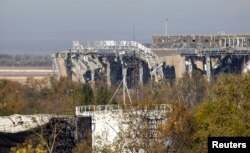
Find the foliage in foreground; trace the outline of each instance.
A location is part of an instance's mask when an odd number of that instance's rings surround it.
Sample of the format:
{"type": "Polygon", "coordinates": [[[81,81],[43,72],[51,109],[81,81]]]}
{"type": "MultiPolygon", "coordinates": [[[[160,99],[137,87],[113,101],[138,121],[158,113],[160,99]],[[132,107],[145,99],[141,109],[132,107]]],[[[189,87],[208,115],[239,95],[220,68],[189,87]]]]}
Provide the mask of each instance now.
{"type": "MultiPolygon", "coordinates": [[[[169,114],[167,123],[159,127],[159,136],[157,141],[153,144],[154,148],[148,148],[148,152],[163,152],[167,151],[182,152],[207,152],[207,136],[250,136],[250,74],[242,75],[220,75],[215,82],[211,85],[206,82],[203,77],[198,74],[194,74],[192,79],[187,76],[173,83],[166,82],[160,85],[154,86],[154,89],[146,87],[141,93],[142,97],[137,102],[136,106],[145,105],[151,106],[156,103],[170,103],[174,110],[169,114]],[[166,146],[166,140],[170,140],[171,146],[166,146]]],[[[53,80],[50,88],[35,88],[31,85],[23,86],[16,83],[5,81],[0,82],[0,113],[10,114],[14,112],[21,113],[28,113],[41,110],[45,112],[56,109],[61,111],[65,111],[69,108],[73,110],[74,106],[85,104],[106,104],[110,97],[111,91],[105,91],[105,86],[97,88],[93,91],[90,85],[81,85],[73,82],[63,77],[60,81],[53,80]]],[[[135,143],[131,145],[137,148],[147,146],[147,142],[135,143]]],[[[74,151],[78,152],[87,144],[85,143],[79,143],[74,151]]],[[[121,140],[114,145],[121,146],[122,140],[121,140]]],[[[106,149],[105,152],[111,152],[106,149]]],[[[119,104],[119,99],[117,99],[119,104]]]]}
{"type": "Polygon", "coordinates": [[[106,104],[109,99],[105,99],[111,97],[112,90],[102,85],[100,89],[97,85],[94,89],[88,84],[84,84],[78,83],[66,78],[61,78],[60,80],[56,80],[53,76],[50,81],[51,83],[50,87],[43,86],[42,82],[36,81],[38,80],[28,79],[26,85],[22,85],[19,83],[6,80],[0,80],[0,116],[15,114],[17,113],[20,114],[49,113],[64,114],[74,114],[75,106],[84,105],[106,104]]]}
{"type": "Polygon", "coordinates": [[[238,75],[223,75],[219,77],[216,83],[211,90],[210,94],[200,103],[194,107],[186,107],[183,102],[175,103],[174,106],[174,110],[171,117],[169,121],[164,128],[165,134],[170,136],[172,143],[171,149],[177,152],[207,152],[207,138],[210,136],[250,136],[250,74],[240,76],[238,75]]]}

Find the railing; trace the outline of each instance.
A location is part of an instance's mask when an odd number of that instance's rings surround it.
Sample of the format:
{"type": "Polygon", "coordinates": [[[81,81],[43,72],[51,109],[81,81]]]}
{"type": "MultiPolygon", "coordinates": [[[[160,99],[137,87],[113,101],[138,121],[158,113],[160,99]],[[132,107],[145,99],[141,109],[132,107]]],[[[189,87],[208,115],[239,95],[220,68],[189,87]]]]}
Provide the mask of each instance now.
{"type": "Polygon", "coordinates": [[[250,48],[213,48],[209,49],[203,49],[197,52],[201,55],[223,55],[227,54],[240,55],[250,55],[250,48]]]}
{"type": "Polygon", "coordinates": [[[107,49],[113,50],[118,49],[119,50],[127,49],[132,50],[143,51],[145,55],[148,55],[156,57],[156,53],[155,55],[154,52],[152,52],[150,48],[148,48],[142,44],[139,43],[134,41],[93,41],[95,42],[90,42],[84,43],[83,48],[89,49],[93,48],[102,50],[102,49],[106,50],[107,49]]]}
{"type": "Polygon", "coordinates": [[[98,106],[94,105],[85,105],[83,106],[77,106],[76,108],[76,112],[84,113],[85,112],[92,112],[107,111],[117,111],[121,110],[121,107],[118,105],[96,105],[98,106]]]}
{"type": "Polygon", "coordinates": [[[111,111],[109,112],[122,111],[126,112],[130,111],[134,112],[139,110],[140,111],[145,112],[154,111],[163,112],[161,113],[171,112],[172,110],[172,106],[169,104],[155,104],[157,105],[147,106],[140,106],[134,107],[127,109],[123,109],[121,106],[117,105],[88,105],[78,106],[75,108],[76,112],[76,115],[82,115],[80,114],[89,115],[93,115],[93,113],[98,112],[106,112],[111,111]]]}

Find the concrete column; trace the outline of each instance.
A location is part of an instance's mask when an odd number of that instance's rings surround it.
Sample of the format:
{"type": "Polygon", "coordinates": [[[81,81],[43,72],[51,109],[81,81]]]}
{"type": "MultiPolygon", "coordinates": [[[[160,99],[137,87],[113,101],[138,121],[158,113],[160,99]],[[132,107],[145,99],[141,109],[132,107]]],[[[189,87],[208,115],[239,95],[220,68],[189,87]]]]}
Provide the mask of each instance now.
{"type": "Polygon", "coordinates": [[[122,69],[123,83],[123,98],[124,104],[125,106],[126,98],[126,90],[127,84],[126,80],[127,76],[127,68],[123,66],[122,69]]]}
{"type": "Polygon", "coordinates": [[[155,82],[158,82],[157,71],[156,69],[153,74],[154,76],[155,82]]]}
{"type": "Polygon", "coordinates": [[[192,76],[193,66],[191,57],[190,59],[189,57],[186,61],[187,71],[190,76],[192,76]]]}
{"type": "Polygon", "coordinates": [[[106,69],[107,75],[107,83],[108,87],[111,87],[111,82],[110,73],[111,75],[110,63],[111,62],[107,61],[107,65],[106,69]]]}
{"type": "Polygon", "coordinates": [[[78,117],[77,116],[75,122],[75,126],[76,130],[74,130],[75,132],[74,131],[76,141],[78,141],[78,126],[77,121],[78,123],[78,117]]]}
{"type": "Polygon", "coordinates": [[[206,56],[206,72],[207,78],[210,83],[211,80],[211,60],[210,56],[206,56]]]}
{"type": "Polygon", "coordinates": [[[227,39],[225,37],[224,41],[225,39],[224,43],[224,47],[226,47],[226,45],[227,39]]]}
{"type": "Polygon", "coordinates": [[[152,82],[154,80],[157,82],[158,81],[156,77],[156,70],[154,68],[150,73],[151,78],[152,82]]]}
{"type": "Polygon", "coordinates": [[[246,39],[242,38],[242,47],[244,47],[244,40],[246,39]]]}
{"type": "Polygon", "coordinates": [[[139,84],[142,85],[143,85],[143,64],[141,61],[139,64],[139,84]]]}
{"type": "Polygon", "coordinates": [[[236,47],[239,47],[239,38],[237,36],[236,41],[236,47]]]}
{"type": "Polygon", "coordinates": [[[232,47],[236,47],[234,46],[235,42],[235,40],[234,42],[235,38],[233,38],[233,43],[232,47]]]}
{"type": "Polygon", "coordinates": [[[243,47],[243,40],[244,39],[240,38],[240,42],[238,43],[240,43],[239,47],[243,47]]]}
{"type": "Polygon", "coordinates": [[[91,71],[91,80],[93,86],[95,83],[95,69],[94,69],[92,70],[91,71]]]}
{"type": "Polygon", "coordinates": [[[189,62],[189,74],[192,75],[193,67],[192,59],[190,57],[189,62]]]}
{"type": "Polygon", "coordinates": [[[204,58],[202,59],[203,67],[203,74],[206,74],[206,58],[204,58]]]}

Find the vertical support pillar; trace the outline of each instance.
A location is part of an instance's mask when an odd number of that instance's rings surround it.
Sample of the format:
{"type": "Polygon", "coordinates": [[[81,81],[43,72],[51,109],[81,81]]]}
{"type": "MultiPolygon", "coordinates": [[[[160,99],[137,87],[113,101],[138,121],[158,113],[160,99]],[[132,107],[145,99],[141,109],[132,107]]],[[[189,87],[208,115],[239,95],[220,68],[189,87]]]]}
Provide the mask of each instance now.
{"type": "Polygon", "coordinates": [[[233,43],[232,47],[234,48],[235,47],[234,43],[235,45],[235,38],[233,38],[233,43]]]}
{"type": "Polygon", "coordinates": [[[224,41],[225,39],[224,43],[224,47],[228,47],[226,45],[227,39],[225,37],[224,41]]]}
{"type": "Polygon", "coordinates": [[[111,80],[110,73],[111,75],[110,63],[111,62],[107,61],[107,65],[106,69],[107,75],[107,86],[110,87],[111,87],[111,80]]]}
{"type": "Polygon", "coordinates": [[[189,58],[189,65],[188,72],[189,70],[189,75],[192,76],[193,66],[192,60],[193,59],[189,58]]]}
{"type": "Polygon", "coordinates": [[[78,117],[76,117],[75,124],[75,129],[76,127],[75,133],[75,137],[77,143],[78,141],[78,123],[77,125],[78,121],[78,117]]]}
{"type": "Polygon", "coordinates": [[[239,38],[237,36],[236,43],[236,47],[239,47],[239,38]]]}
{"type": "Polygon", "coordinates": [[[156,77],[157,71],[156,73],[157,69],[156,71],[157,67],[153,67],[150,73],[151,77],[151,81],[155,80],[153,81],[158,82],[157,75],[156,77]]]}
{"type": "Polygon", "coordinates": [[[202,70],[203,74],[206,74],[206,58],[204,56],[202,60],[203,66],[203,72],[202,70]]]}
{"type": "Polygon", "coordinates": [[[210,83],[211,80],[211,60],[210,56],[207,55],[206,58],[206,72],[207,78],[210,83]]]}
{"type": "Polygon", "coordinates": [[[141,61],[139,64],[139,85],[143,85],[143,64],[141,61]]]}
{"type": "Polygon", "coordinates": [[[95,69],[92,69],[91,72],[91,80],[93,86],[95,83],[95,69]]]}
{"type": "Polygon", "coordinates": [[[127,68],[123,66],[122,69],[123,83],[123,101],[125,106],[126,98],[126,94],[127,80],[126,82],[127,74],[127,68]]]}
{"type": "Polygon", "coordinates": [[[187,58],[185,64],[186,62],[186,70],[190,77],[192,76],[192,74],[193,66],[191,57],[189,57],[187,58]]]}
{"type": "Polygon", "coordinates": [[[155,82],[158,82],[157,72],[157,68],[156,68],[153,75],[154,75],[155,82]]]}

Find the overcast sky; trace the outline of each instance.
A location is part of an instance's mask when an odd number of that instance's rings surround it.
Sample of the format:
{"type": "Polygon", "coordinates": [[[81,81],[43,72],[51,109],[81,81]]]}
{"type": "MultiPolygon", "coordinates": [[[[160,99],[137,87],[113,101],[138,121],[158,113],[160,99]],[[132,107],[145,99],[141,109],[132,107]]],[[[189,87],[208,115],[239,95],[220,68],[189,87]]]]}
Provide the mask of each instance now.
{"type": "Polygon", "coordinates": [[[250,0],[0,0],[0,53],[24,53],[45,54],[71,47],[71,42],[74,40],[84,41],[101,40],[133,40],[133,25],[135,29],[135,40],[144,43],[152,42],[152,35],[162,35],[165,31],[165,18],[169,18],[168,27],[168,32],[170,35],[191,34],[213,34],[223,31],[227,33],[250,33],[250,0]]]}

